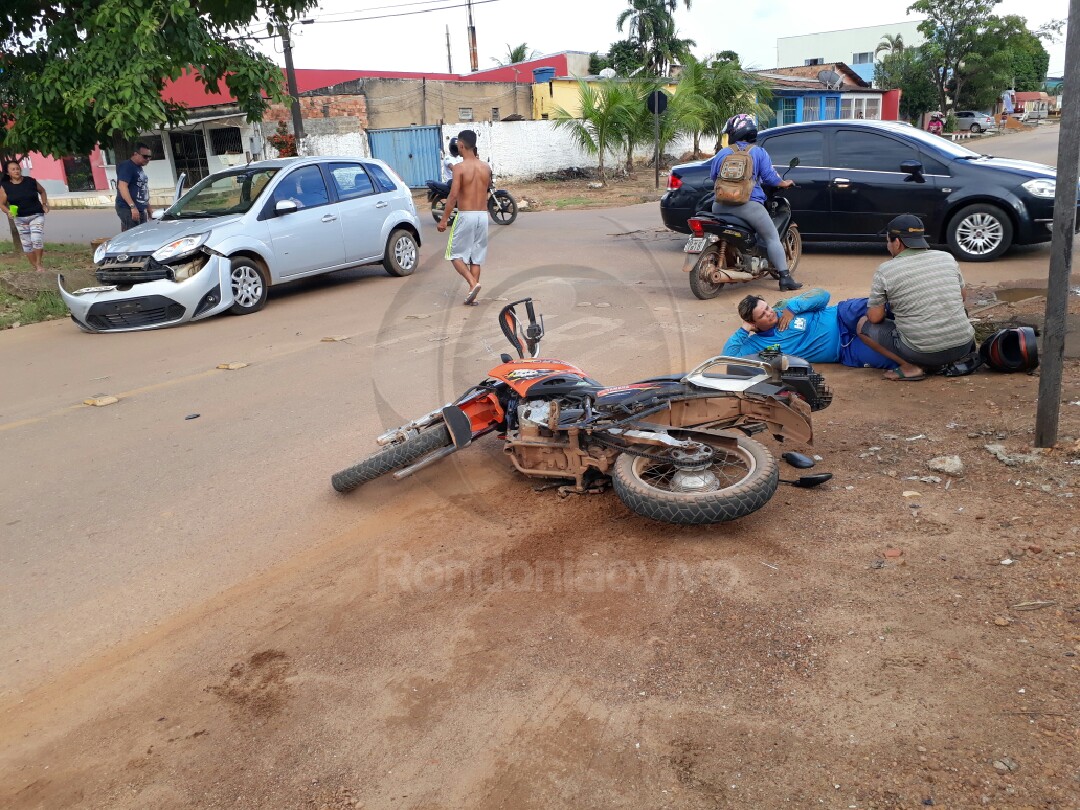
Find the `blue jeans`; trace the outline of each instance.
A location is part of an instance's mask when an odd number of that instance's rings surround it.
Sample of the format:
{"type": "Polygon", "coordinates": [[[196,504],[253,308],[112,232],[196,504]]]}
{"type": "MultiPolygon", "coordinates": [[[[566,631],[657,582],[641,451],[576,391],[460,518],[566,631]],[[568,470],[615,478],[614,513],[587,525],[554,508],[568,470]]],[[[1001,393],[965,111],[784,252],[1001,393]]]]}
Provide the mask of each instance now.
{"type": "Polygon", "coordinates": [[[788,273],[788,265],[780,236],[772,219],[765,208],[761,203],[752,200],[742,205],[731,205],[714,202],[711,209],[714,214],[729,214],[745,220],[754,230],[760,240],[764,241],[768,260],[771,267],[776,269],[782,274],[788,273]]]}

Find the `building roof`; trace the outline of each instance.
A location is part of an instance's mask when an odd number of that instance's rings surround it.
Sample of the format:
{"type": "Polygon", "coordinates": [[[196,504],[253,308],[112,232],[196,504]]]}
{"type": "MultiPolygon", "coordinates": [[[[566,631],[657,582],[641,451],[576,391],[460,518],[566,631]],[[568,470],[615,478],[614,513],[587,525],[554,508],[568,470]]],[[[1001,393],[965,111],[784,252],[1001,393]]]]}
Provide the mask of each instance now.
{"type": "Polygon", "coordinates": [[[762,73],[777,74],[807,78],[820,82],[817,78],[819,73],[826,70],[832,70],[840,75],[844,85],[851,85],[858,88],[870,88],[870,84],[864,80],[844,62],[835,62],[816,65],[805,65],[786,67],[771,68],[766,71],[755,71],[755,73],[762,73]]]}
{"type": "Polygon", "coordinates": [[[1038,101],[1050,101],[1050,96],[1044,92],[1015,92],[1015,101],[1019,102],[1038,101]]]}

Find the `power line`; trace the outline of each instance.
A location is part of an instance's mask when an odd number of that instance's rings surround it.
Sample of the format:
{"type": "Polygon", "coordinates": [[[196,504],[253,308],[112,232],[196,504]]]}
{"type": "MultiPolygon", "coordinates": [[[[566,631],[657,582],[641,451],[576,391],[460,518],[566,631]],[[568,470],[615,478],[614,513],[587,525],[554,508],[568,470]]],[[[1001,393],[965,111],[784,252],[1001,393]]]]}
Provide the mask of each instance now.
{"type": "Polygon", "coordinates": [[[319,17],[329,17],[365,13],[390,8],[397,8],[420,5],[429,5],[447,2],[447,0],[415,0],[414,2],[398,3],[387,5],[376,6],[354,9],[349,11],[335,12],[328,12],[317,15],[319,17]]]}
{"type": "MultiPolygon", "coordinates": [[[[334,20],[324,20],[314,19],[312,24],[333,24],[357,21],[369,21],[404,16],[408,16],[466,7],[469,3],[456,3],[458,4],[429,9],[424,9],[413,11],[388,14],[366,17],[362,17],[334,20]]],[[[471,5],[477,5],[495,2],[499,0],[472,0],[471,5]]]]}

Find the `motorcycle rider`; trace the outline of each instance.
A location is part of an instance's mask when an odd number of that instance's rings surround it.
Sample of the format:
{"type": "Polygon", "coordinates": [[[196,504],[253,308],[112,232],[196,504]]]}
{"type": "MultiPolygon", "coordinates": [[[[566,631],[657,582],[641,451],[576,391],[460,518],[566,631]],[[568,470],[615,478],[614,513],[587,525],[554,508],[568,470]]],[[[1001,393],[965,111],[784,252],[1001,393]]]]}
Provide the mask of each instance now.
{"type": "Polygon", "coordinates": [[[754,173],[754,185],[748,202],[738,205],[714,202],[711,209],[714,214],[735,216],[747,222],[765,243],[769,264],[779,272],[779,290],[784,291],[794,291],[803,287],[790,274],[781,238],[765,206],[767,199],[761,184],[783,188],[794,186],[794,181],[782,180],[773,167],[771,159],[764,148],[756,146],[758,130],[753,118],[746,114],[737,114],[726,122],[724,133],[728,138],[728,146],[720,150],[712,160],[710,178],[715,183],[724,158],[734,153],[732,146],[737,145],[741,150],[751,145],[754,173]]]}

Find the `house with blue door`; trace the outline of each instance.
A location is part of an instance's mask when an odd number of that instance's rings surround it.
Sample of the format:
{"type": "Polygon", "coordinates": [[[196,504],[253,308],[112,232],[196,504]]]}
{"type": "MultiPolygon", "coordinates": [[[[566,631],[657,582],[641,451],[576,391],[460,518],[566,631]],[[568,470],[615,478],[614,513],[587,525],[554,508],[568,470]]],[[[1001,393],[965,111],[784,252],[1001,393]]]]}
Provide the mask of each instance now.
{"type": "Polygon", "coordinates": [[[772,97],[770,104],[774,113],[774,125],[837,119],[898,120],[900,90],[874,88],[857,73],[843,62],[807,66],[798,66],[754,71],[754,75],[770,87],[772,97]]]}

